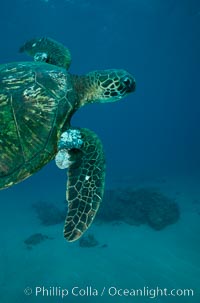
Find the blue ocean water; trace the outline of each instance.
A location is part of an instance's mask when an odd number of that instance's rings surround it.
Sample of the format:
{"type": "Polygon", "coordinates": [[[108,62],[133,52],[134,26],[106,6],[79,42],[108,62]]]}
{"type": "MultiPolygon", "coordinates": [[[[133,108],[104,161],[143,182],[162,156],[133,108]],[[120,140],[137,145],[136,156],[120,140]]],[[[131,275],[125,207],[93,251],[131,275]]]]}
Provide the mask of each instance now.
{"type": "Polygon", "coordinates": [[[0,22],[1,32],[1,63],[31,60],[27,56],[18,52],[19,47],[27,40],[36,36],[49,36],[69,47],[72,57],[71,73],[84,74],[95,69],[122,68],[134,75],[137,85],[136,92],[117,103],[91,105],[81,108],[73,117],[73,125],[92,129],[98,134],[104,144],[107,165],[106,188],[117,190],[121,187],[139,187],[149,186],[158,187],[169,196],[175,196],[180,206],[181,215],[178,222],[160,231],[154,231],[145,225],[133,226],[125,224],[94,224],[91,228],[91,232],[99,242],[100,246],[85,248],[80,247],[78,243],[66,243],[63,237],[63,224],[48,226],[41,225],[32,207],[33,202],[46,201],[59,206],[65,198],[66,172],[58,170],[53,162],[27,180],[0,193],[0,221],[1,231],[0,260],[0,299],[1,303],[24,302],[70,302],[124,302],[174,302],[198,303],[200,299],[200,263],[199,259],[200,203],[200,144],[199,140],[200,92],[199,88],[200,72],[200,3],[196,0],[122,0],[111,1],[99,0],[13,0],[2,1],[0,22]],[[175,297],[162,295],[152,298],[148,295],[138,296],[101,294],[104,287],[108,290],[111,286],[120,289],[144,288],[193,289],[195,294],[189,297],[176,295],[175,297]],[[90,286],[98,291],[98,295],[69,295],[63,298],[50,291],[54,286],[70,290],[76,286],[85,289],[90,286]],[[24,240],[35,233],[41,233],[53,238],[40,243],[29,250],[24,246],[24,240]],[[36,286],[48,288],[49,293],[35,295],[34,291],[36,286]],[[23,291],[29,286],[34,292],[28,296],[23,291]]]}

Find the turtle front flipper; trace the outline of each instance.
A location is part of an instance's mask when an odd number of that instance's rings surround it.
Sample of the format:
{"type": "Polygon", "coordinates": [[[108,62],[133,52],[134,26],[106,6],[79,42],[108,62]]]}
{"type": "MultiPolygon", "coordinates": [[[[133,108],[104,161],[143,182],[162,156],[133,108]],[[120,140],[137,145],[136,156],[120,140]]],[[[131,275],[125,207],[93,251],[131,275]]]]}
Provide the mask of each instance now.
{"type": "Polygon", "coordinates": [[[62,134],[59,146],[59,151],[56,157],[56,163],[61,168],[65,168],[69,165],[68,172],[68,176],[66,197],[68,202],[68,213],[65,221],[64,232],[64,236],[69,242],[74,241],[81,237],[84,232],[89,228],[97,212],[103,197],[105,178],[105,159],[102,144],[101,142],[95,133],[87,129],[70,129],[62,134]],[[63,161],[64,158],[67,161],[63,161]]]}
{"type": "Polygon", "coordinates": [[[35,38],[28,41],[18,50],[21,52],[25,52],[29,55],[34,58],[34,61],[44,62],[55,65],[61,67],[62,67],[68,70],[70,66],[71,62],[71,55],[69,50],[63,45],[52,39],[45,37],[41,37],[43,38],[35,38]]]}

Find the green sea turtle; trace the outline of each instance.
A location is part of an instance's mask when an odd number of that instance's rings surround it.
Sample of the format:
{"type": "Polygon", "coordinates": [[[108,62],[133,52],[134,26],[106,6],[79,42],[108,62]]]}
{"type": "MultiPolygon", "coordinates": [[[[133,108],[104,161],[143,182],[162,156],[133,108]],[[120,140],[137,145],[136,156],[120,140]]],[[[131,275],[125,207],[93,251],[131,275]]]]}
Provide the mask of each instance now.
{"type": "Polygon", "coordinates": [[[4,64],[0,66],[0,189],[4,189],[25,179],[39,170],[50,161],[55,158],[56,163],[59,168],[68,168],[68,177],[66,195],[68,203],[68,211],[64,228],[64,236],[69,241],[76,241],[88,229],[96,214],[103,196],[105,179],[105,162],[102,144],[96,134],[88,129],[71,127],[70,121],[73,114],[83,105],[96,102],[112,102],[120,99],[135,90],[135,80],[130,74],[123,70],[116,69],[91,72],[84,76],[71,75],[68,71],[71,61],[70,51],[59,43],[49,38],[36,38],[27,42],[20,48],[20,52],[25,52],[34,58],[34,62],[24,62],[4,64]]]}

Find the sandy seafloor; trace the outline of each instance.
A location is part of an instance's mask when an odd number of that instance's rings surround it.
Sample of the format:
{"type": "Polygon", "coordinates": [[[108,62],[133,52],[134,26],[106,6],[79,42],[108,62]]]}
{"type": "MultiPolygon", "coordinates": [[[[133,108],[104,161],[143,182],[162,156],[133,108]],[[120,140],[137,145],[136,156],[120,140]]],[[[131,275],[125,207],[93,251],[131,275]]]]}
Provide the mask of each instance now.
{"type": "MultiPolygon", "coordinates": [[[[0,253],[1,266],[0,277],[0,303],[51,302],[55,303],[64,302],[72,303],[77,302],[83,303],[94,302],[121,302],[126,303],[135,302],[144,303],[149,302],[200,303],[200,243],[199,239],[200,231],[200,190],[197,176],[173,176],[163,181],[162,177],[151,180],[134,180],[136,186],[158,186],[164,193],[176,197],[181,209],[181,218],[177,223],[168,227],[161,231],[155,231],[144,225],[139,226],[132,226],[124,224],[93,224],[89,231],[94,234],[101,245],[91,248],[81,248],[78,243],[68,243],[64,240],[62,232],[62,224],[46,227],[41,225],[31,207],[32,203],[38,200],[36,188],[31,188],[31,181],[27,181],[23,184],[1,192],[0,217],[1,238],[0,253]],[[60,287],[70,289],[75,286],[82,288],[91,286],[100,292],[104,286],[108,288],[114,286],[121,288],[141,288],[145,286],[151,288],[157,287],[170,289],[175,288],[179,289],[190,288],[194,290],[194,296],[186,297],[159,297],[152,299],[147,297],[111,297],[107,295],[95,297],[85,296],[74,297],[70,295],[63,299],[58,296],[45,297],[32,295],[28,296],[24,295],[24,288],[29,287],[34,288],[35,286],[60,287]],[[40,232],[54,238],[43,242],[35,246],[31,250],[27,250],[23,240],[36,232],[40,232]],[[104,244],[108,245],[104,248],[99,246],[104,244]]],[[[48,190],[41,199],[49,197],[49,200],[54,201],[58,198],[60,188],[53,189],[50,183],[48,190]]],[[[117,182],[114,186],[118,187],[117,182]]]]}

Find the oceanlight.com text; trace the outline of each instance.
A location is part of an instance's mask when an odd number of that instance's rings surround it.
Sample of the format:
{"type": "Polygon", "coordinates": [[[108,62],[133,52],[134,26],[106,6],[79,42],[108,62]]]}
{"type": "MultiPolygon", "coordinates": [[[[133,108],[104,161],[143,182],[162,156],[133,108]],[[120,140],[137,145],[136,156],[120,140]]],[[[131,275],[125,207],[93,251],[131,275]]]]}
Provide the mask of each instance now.
{"type": "Polygon", "coordinates": [[[155,287],[157,288],[151,288],[147,286],[138,289],[134,288],[122,288],[113,286],[98,288],[91,286],[87,286],[83,287],[75,286],[71,288],[66,288],[58,286],[52,286],[48,287],[42,286],[38,286],[34,287],[27,287],[23,290],[26,296],[47,297],[59,297],[63,299],[67,297],[98,297],[96,296],[103,297],[134,297],[145,297],[153,299],[160,297],[168,297],[166,296],[175,297],[191,297],[195,295],[194,290],[189,288],[188,289],[184,288],[185,289],[177,288],[178,289],[172,288],[174,289],[155,287]]]}

